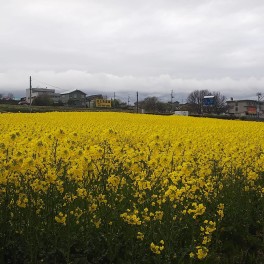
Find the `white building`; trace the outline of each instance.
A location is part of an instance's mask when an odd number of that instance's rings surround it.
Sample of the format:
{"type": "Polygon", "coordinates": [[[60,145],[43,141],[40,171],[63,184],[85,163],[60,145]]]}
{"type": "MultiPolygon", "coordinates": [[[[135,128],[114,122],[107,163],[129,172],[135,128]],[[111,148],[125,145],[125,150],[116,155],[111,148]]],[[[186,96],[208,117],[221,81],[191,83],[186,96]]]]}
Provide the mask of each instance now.
{"type": "Polygon", "coordinates": [[[234,100],[232,99],[226,102],[228,107],[228,114],[238,116],[258,116],[258,115],[262,117],[264,114],[264,102],[255,100],[234,100]]]}
{"type": "MultiPolygon", "coordinates": [[[[50,97],[55,103],[59,101],[60,99],[60,94],[56,93],[55,94],[55,89],[41,88],[32,88],[31,91],[31,102],[37,97],[42,95],[46,95],[50,97]]],[[[26,89],[26,100],[29,104],[30,102],[30,89],[26,89]]]]}

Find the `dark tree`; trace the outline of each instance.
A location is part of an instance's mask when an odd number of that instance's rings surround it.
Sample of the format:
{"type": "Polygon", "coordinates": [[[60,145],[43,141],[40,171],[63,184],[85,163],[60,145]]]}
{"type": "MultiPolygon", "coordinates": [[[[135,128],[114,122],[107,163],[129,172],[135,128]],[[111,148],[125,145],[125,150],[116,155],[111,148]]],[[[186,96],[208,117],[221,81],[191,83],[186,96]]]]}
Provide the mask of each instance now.
{"type": "Polygon", "coordinates": [[[121,100],[117,99],[113,99],[112,102],[112,107],[115,108],[120,108],[121,102],[122,104],[121,100]]]}
{"type": "MultiPolygon", "coordinates": [[[[143,101],[139,101],[138,104],[139,108],[143,109],[147,112],[152,113],[162,112],[166,111],[166,104],[162,102],[161,103],[157,97],[146,97],[143,101]]],[[[135,104],[136,106],[136,103],[135,104]]]]}
{"type": "Polygon", "coordinates": [[[166,113],[164,112],[168,111],[168,104],[163,102],[158,101],[156,104],[156,111],[159,113],[166,113]]]}
{"type": "MultiPolygon", "coordinates": [[[[138,102],[138,104],[139,108],[144,109],[146,112],[151,113],[168,113],[176,110],[177,107],[179,103],[177,102],[172,102],[174,103],[168,102],[161,102],[158,98],[154,96],[155,97],[147,97],[143,100],[138,102]]],[[[137,103],[135,103],[135,106],[137,106],[137,103]]]]}
{"type": "Polygon", "coordinates": [[[33,99],[32,104],[32,105],[43,106],[48,106],[53,105],[53,100],[49,97],[51,96],[45,95],[41,95],[37,96],[37,97],[33,99]]]}
{"type": "Polygon", "coordinates": [[[212,94],[207,90],[195,90],[189,94],[187,98],[187,102],[189,105],[190,111],[195,113],[200,114],[202,113],[203,104],[203,100],[204,96],[207,96],[212,94]]]}
{"type": "Polygon", "coordinates": [[[169,101],[166,103],[166,112],[173,112],[177,110],[179,110],[180,104],[178,101],[173,102],[169,101]]]}
{"type": "Polygon", "coordinates": [[[226,97],[219,92],[213,92],[212,94],[214,97],[214,102],[215,102],[213,107],[212,108],[212,112],[218,114],[225,113],[227,110],[226,97]]]}
{"type": "Polygon", "coordinates": [[[187,102],[189,106],[189,110],[194,113],[200,114],[205,113],[214,113],[219,114],[225,112],[227,108],[226,107],[226,97],[219,92],[211,92],[208,90],[196,90],[192,92],[191,92],[187,98],[187,102]],[[214,96],[214,101],[213,105],[207,106],[203,105],[203,100],[205,96],[214,96]]]}

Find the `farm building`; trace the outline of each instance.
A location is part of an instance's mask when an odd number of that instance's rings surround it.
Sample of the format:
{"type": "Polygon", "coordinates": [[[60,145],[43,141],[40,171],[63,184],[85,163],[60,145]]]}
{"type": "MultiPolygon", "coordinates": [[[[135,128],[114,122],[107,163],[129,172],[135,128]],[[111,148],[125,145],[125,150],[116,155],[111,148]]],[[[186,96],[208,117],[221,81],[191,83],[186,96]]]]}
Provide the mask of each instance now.
{"type": "Polygon", "coordinates": [[[238,116],[247,116],[245,115],[253,116],[257,116],[259,112],[260,117],[264,115],[264,102],[259,101],[255,100],[234,100],[232,99],[226,102],[228,107],[228,114],[238,116]]]}
{"type": "Polygon", "coordinates": [[[71,91],[65,92],[60,94],[60,100],[63,101],[61,102],[70,106],[74,106],[85,107],[86,105],[86,93],[83,92],[79,90],[73,90],[75,91],[71,91]]]}
{"type": "MultiPolygon", "coordinates": [[[[31,91],[31,102],[37,97],[45,95],[49,96],[55,103],[59,101],[60,99],[60,94],[56,93],[55,94],[55,89],[41,88],[32,88],[31,91]]],[[[29,103],[30,103],[30,89],[26,89],[26,102],[29,103]]]]}

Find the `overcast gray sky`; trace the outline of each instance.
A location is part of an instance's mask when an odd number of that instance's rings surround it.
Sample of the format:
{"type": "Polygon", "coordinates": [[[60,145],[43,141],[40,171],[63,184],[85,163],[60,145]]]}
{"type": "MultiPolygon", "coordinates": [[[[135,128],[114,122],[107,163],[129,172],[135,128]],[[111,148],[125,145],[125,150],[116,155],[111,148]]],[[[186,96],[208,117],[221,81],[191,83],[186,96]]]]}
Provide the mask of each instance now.
{"type": "Polygon", "coordinates": [[[102,0],[0,0],[0,92],[21,90],[22,94],[29,85],[29,78],[31,74],[33,87],[50,87],[47,83],[62,89],[55,89],[59,92],[74,89],[80,89],[87,92],[94,91],[112,93],[133,93],[137,90],[142,93],[169,94],[173,90],[176,98],[197,89],[207,89],[221,92],[228,97],[241,98],[254,97],[257,92],[264,92],[264,0],[102,0]]]}

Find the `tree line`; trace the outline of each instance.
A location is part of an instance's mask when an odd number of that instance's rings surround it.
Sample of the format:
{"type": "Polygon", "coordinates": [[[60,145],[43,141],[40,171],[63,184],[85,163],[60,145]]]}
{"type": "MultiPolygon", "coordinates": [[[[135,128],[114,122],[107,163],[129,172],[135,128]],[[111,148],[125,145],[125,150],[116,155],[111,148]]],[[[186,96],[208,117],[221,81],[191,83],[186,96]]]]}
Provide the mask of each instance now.
{"type": "Polygon", "coordinates": [[[199,114],[206,113],[210,113],[219,114],[227,112],[226,97],[219,92],[212,92],[208,90],[195,90],[188,95],[187,99],[187,103],[189,106],[189,110],[194,113],[199,114]],[[207,96],[213,96],[213,104],[211,105],[205,105],[204,102],[204,97],[207,96]]]}
{"type": "MultiPolygon", "coordinates": [[[[138,107],[143,109],[147,112],[152,113],[164,113],[173,112],[177,110],[188,111],[193,114],[201,114],[205,113],[212,114],[219,114],[227,112],[226,97],[219,92],[212,91],[206,90],[196,90],[192,92],[187,96],[186,104],[180,104],[178,101],[174,102],[162,102],[156,97],[148,97],[143,100],[138,102],[138,107]],[[213,103],[210,105],[204,105],[204,96],[213,96],[213,103]]],[[[137,103],[134,104],[137,106],[137,103]]]]}

